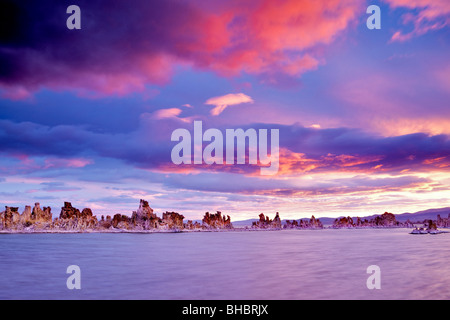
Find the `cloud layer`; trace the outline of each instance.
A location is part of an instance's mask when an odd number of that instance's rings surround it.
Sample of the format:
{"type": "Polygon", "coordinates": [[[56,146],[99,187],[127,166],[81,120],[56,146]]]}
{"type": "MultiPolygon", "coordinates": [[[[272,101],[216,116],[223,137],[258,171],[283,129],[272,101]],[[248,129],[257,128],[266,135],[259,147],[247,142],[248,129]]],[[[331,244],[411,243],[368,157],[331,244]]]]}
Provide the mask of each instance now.
{"type": "MultiPolygon", "coordinates": [[[[379,137],[370,135],[354,129],[323,129],[309,128],[296,125],[282,126],[275,124],[254,124],[242,129],[252,128],[261,129],[280,128],[280,175],[303,175],[309,173],[338,172],[371,173],[381,173],[398,174],[409,171],[416,172],[420,171],[447,170],[450,166],[450,137],[446,135],[431,136],[423,133],[411,134],[393,137],[379,137]]],[[[143,116],[137,130],[126,134],[113,134],[99,133],[74,126],[45,126],[32,123],[16,123],[6,120],[0,120],[0,139],[3,154],[26,159],[33,157],[50,157],[46,166],[39,166],[38,170],[53,166],[84,167],[90,163],[89,157],[100,157],[116,159],[140,168],[179,172],[180,168],[198,171],[212,171],[235,172],[251,175],[259,174],[259,168],[255,166],[200,165],[178,166],[172,164],[170,154],[175,143],[170,144],[170,133],[183,123],[167,117],[143,116]]],[[[192,131],[192,125],[182,125],[192,131]]]]}
{"type": "Polygon", "coordinates": [[[91,92],[122,95],[135,91],[144,91],[147,85],[163,85],[169,81],[176,65],[189,65],[195,68],[213,70],[224,75],[233,75],[245,72],[252,74],[263,74],[270,78],[280,73],[296,77],[307,71],[316,69],[322,59],[316,47],[331,42],[355,20],[360,4],[354,0],[318,2],[291,0],[282,2],[267,0],[261,2],[247,1],[230,1],[203,6],[195,1],[152,1],[136,0],[131,6],[124,2],[92,1],[77,1],[82,13],[82,30],[68,30],[64,22],[67,17],[65,3],[44,0],[40,1],[2,2],[2,18],[8,26],[9,32],[0,34],[0,81],[6,98],[25,98],[45,86],[55,89],[71,89],[86,94],[91,92]]]}

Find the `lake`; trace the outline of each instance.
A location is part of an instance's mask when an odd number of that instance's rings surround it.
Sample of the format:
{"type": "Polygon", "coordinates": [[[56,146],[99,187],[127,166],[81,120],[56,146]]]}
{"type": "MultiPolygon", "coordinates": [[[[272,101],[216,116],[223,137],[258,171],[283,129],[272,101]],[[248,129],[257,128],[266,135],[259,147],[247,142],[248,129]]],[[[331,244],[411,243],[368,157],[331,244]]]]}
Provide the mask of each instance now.
{"type": "Polygon", "coordinates": [[[437,235],[409,235],[410,229],[372,229],[340,230],[327,229],[323,230],[308,230],[201,232],[138,234],[124,233],[34,234],[0,234],[0,299],[218,299],[222,300],[235,299],[277,300],[306,299],[450,299],[450,233],[437,235]],[[81,290],[69,290],[65,283],[69,276],[66,272],[68,265],[78,265],[81,271],[81,290]],[[379,266],[381,273],[381,289],[368,290],[366,283],[369,276],[366,269],[371,265],[379,266]]]}

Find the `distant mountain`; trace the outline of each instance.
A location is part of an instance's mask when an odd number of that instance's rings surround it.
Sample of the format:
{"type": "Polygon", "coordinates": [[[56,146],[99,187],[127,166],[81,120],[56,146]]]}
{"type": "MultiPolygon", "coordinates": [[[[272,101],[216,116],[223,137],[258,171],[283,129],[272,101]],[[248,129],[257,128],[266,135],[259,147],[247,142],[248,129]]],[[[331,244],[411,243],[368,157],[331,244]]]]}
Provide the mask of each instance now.
{"type": "MultiPolygon", "coordinates": [[[[409,219],[412,222],[421,222],[424,220],[437,220],[437,215],[441,215],[442,218],[447,218],[450,213],[450,207],[445,207],[447,208],[429,209],[413,213],[409,213],[395,214],[396,220],[400,222],[405,222],[409,219]]],[[[371,219],[377,216],[382,214],[380,214],[362,217],[359,218],[366,219],[371,219]]],[[[327,218],[332,219],[331,224],[335,218],[327,218]]],[[[354,218],[356,217],[351,217],[354,218]]]]}
{"type": "MultiPolygon", "coordinates": [[[[408,219],[412,222],[421,222],[429,219],[433,220],[437,220],[437,215],[439,215],[443,218],[447,218],[450,213],[450,207],[446,207],[444,208],[430,209],[416,212],[414,213],[409,213],[395,214],[396,220],[402,222],[406,222],[408,219]]],[[[251,226],[253,221],[257,221],[260,219],[246,219],[248,220],[232,221],[233,226],[240,227],[251,226]]],[[[320,217],[319,220],[325,225],[332,225],[336,218],[328,217],[320,217]]],[[[382,214],[383,212],[379,214],[359,217],[362,219],[371,219],[382,214]]],[[[300,218],[304,220],[309,220],[310,216],[309,218],[300,218]]],[[[282,221],[283,225],[286,221],[286,219],[282,221]]],[[[354,216],[353,219],[356,220],[356,216],[354,216]]],[[[301,220],[299,218],[294,220],[301,220]]],[[[294,219],[287,219],[292,221],[294,219]]]]}
{"type": "Polygon", "coordinates": [[[253,222],[259,221],[259,219],[246,219],[248,220],[232,221],[233,226],[236,227],[240,227],[251,226],[253,222]]]}
{"type": "Polygon", "coordinates": [[[450,212],[450,207],[445,207],[447,208],[431,209],[421,211],[414,213],[405,213],[397,215],[396,214],[396,219],[399,221],[403,222],[409,219],[409,220],[413,222],[418,221],[422,221],[426,219],[436,220],[438,215],[442,216],[440,217],[442,218],[446,218],[449,216],[450,212]]]}

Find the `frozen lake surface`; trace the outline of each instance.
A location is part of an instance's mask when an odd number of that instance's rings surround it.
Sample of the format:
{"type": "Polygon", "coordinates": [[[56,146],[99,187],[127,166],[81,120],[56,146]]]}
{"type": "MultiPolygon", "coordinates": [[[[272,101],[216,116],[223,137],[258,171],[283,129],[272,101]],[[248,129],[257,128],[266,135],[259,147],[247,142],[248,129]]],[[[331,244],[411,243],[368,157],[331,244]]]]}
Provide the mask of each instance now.
{"type": "Polygon", "coordinates": [[[83,234],[0,234],[0,299],[245,299],[450,299],[450,233],[437,235],[409,235],[410,229],[331,230],[293,230],[250,232],[196,232],[188,233],[120,234],[89,233],[83,234]],[[81,270],[81,290],[69,290],[66,286],[67,275],[66,270],[69,265],[78,265],[81,270]],[[369,265],[379,265],[381,272],[381,290],[369,290],[365,284],[369,275],[366,271],[369,265]]]}

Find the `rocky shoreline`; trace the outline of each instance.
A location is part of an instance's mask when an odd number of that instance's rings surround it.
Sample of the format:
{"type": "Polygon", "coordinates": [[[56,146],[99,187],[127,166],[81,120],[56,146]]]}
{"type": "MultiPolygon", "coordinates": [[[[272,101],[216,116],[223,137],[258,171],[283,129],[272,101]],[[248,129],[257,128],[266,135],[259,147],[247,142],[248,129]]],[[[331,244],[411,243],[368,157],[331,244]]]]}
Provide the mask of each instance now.
{"type": "Polygon", "coordinates": [[[176,212],[167,212],[162,213],[162,217],[158,217],[149,205],[147,201],[141,199],[138,209],[129,216],[118,213],[112,216],[108,215],[106,217],[102,215],[100,219],[95,216],[90,208],[85,208],[80,210],[72,206],[71,202],[64,202],[64,206],[61,209],[59,216],[52,220],[51,207],[45,207],[41,208],[39,203],[35,203],[34,207],[26,206],[21,215],[17,207],[5,207],[5,211],[0,212],[0,233],[76,233],[87,232],[122,233],[126,232],[131,233],[170,232],[212,230],[228,230],[233,229],[230,216],[222,216],[221,211],[214,214],[206,212],[201,224],[190,220],[184,223],[184,216],[176,212]]]}
{"type": "Polygon", "coordinates": [[[17,207],[5,207],[5,211],[0,212],[0,233],[146,233],[209,232],[232,231],[253,231],[299,229],[317,230],[322,229],[412,228],[421,230],[421,234],[426,233],[436,234],[437,227],[450,227],[450,213],[448,218],[441,218],[439,215],[437,220],[427,220],[414,223],[410,221],[402,222],[397,221],[394,214],[386,212],[371,219],[344,217],[336,218],[332,226],[324,226],[321,221],[313,216],[309,219],[287,220],[283,223],[278,212],[272,220],[261,212],[258,220],[253,222],[251,226],[239,227],[232,226],[230,215],[225,216],[220,212],[212,213],[206,212],[201,222],[189,220],[185,221],[184,216],[176,212],[164,212],[160,218],[145,200],[141,199],[137,210],[132,212],[131,216],[120,214],[101,216],[99,220],[90,208],[78,209],[72,206],[71,202],[65,202],[58,217],[53,220],[50,206],[41,208],[40,203],[35,203],[34,207],[26,206],[21,215],[17,207]],[[417,224],[424,224],[421,228],[417,228],[417,224]]]}

